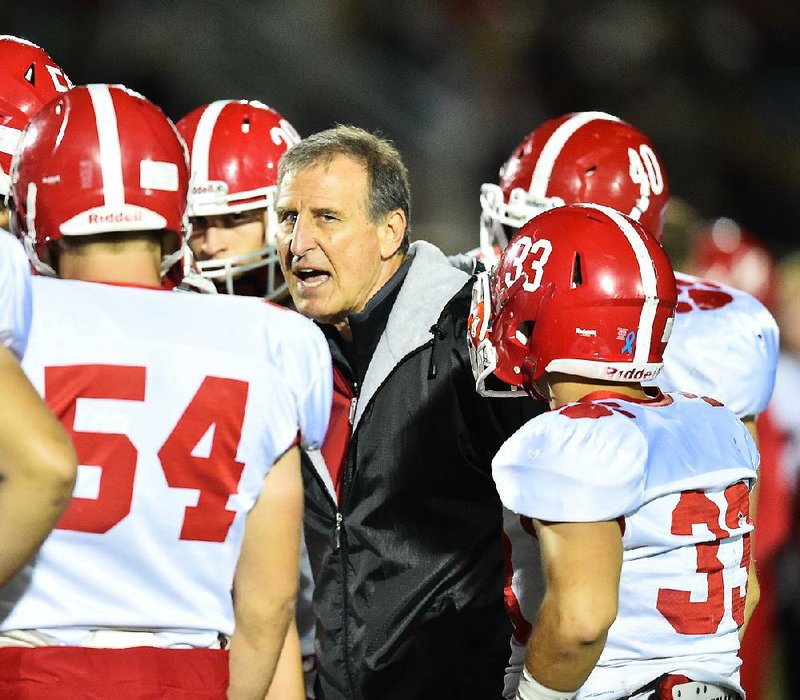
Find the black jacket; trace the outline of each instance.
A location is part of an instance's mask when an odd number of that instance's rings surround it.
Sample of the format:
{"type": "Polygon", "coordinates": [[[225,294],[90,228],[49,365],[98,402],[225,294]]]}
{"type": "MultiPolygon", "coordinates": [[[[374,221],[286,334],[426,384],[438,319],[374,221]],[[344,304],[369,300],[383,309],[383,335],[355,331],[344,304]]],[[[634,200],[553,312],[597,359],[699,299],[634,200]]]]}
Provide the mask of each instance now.
{"type": "MultiPolygon", "coordinates": [[[[352,411],[352,436],[346,451],[340,500],[336,493],[321,452],[304,456],[306,499],[305,533],[314,573],[318,663],[317,697],[322,700],[416,700],[426,698],[500,698],[511,630],[503,605],[504,574],[501,539],[501,508],[490,473],[491,459],[505,438],[542,408],[527,399],[484,399],[476,394],[467,350],[466,322],[470,306],[472,278],[451,266],[442,253],[428,243],[415,243],[410,251],[411,263],[398,294],[388,295],[391,312],[367,368],[352,411]]],[[[335,342],[331,346],[340,379],[355,376],[335,342]]],[[[330,430],[349,431],[346,418],[330,430]]]]}

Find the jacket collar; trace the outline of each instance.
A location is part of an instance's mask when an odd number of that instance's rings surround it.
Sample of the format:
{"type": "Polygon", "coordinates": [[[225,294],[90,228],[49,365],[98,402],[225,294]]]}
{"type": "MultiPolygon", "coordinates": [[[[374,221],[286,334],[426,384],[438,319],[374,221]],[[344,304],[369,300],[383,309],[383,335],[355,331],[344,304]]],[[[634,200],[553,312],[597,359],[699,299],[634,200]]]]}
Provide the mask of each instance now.
{"type": "Polygon", "coordinates": [[[353,375],[357,378],[359,386],[363,384],[364,377],[381,337],[386,329],[389,317],[410,265],[410,259],[406,258],[396,272],[369,302],[364,310],[360,313],[350,315],[348,320],[353,339],[352,344],[346,344],[342,341],[342,350],[347,356],[353,375]]]}
{"type": "Polygon", "coordinates": [[[424,241],[417,241],[412,244],[409,251],[410,266],[390,312],[385,330],[381,336],[366,372],[359,396],[353,427],[357,426],[365,407],[391,372],[405,356],[429,342],[433,336],[431,328],[439,319],[444,306],[465,285],[469,278],[468,274],[453,267],[443,253],[435,246],[424,241]]]}

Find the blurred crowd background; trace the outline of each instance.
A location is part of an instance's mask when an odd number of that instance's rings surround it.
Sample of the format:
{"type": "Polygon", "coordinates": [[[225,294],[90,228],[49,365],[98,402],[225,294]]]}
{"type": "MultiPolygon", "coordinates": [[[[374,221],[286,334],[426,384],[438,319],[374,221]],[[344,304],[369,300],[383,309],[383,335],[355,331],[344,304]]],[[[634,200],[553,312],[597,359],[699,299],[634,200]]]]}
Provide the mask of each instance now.
{"type": "Polygon", "coordinates": [[[754,293],[770,305],[781,325],[783,352],[774,406],[764,418],[764,491],[757,553],[768,576],[760,630],[755,627],[748,673],[750,699],[800,697],[792,677],[800,647],[800,574],[794,501],[800,453],[800,261],[797,234],[800,209],[800,8],[798,0],[672,0],[288,0],[37,0],[12,4],[3,3],[4,32],[26,37],[45,47],[76,83],[118,82],[143,92],[175,120],[201,104],[220,98],[256,98],[279,110],[303,136],[338,123],[352,123],[391,137],[407,160],[413,188],[413,237],[430,240],[451,254],[477,246],[480,184],[497,180],[498,168],[521,139],[544,120],[576,110],[605,110],[625,119],[651,137],[667,166],[673,196],[664,243],[678,269],[710,273],[754,293]],[[715,243],[709,249],[709,225],[721,216],[733,221],[717,222],[715,243]]]}
{"type": "Polygon", "coordinates": [[[695,3],[660,0],[314,0],[37,0],[7,4],[4,31],[25,35],[44,46],[76,82],[121,82],[147,95],[176,120],[202,103],[221,98],[258,98],[284,114],[303,136],[341,121],[380,131],[395,141],[408,162],[413,182],[415,235],[437,242],[449,253],[471,247],[477,239],[478,193],[481,182],[496,181],[499,167],[523,136],[546,119],[569,111],[598,109],[618,115],[649,135],[667,163],[673,193],[689,203],[701,219],[727,215],[749,227],[779,256],[794,246],[800,210],[800,4],[794,0],[703,0],[695,3]]]}

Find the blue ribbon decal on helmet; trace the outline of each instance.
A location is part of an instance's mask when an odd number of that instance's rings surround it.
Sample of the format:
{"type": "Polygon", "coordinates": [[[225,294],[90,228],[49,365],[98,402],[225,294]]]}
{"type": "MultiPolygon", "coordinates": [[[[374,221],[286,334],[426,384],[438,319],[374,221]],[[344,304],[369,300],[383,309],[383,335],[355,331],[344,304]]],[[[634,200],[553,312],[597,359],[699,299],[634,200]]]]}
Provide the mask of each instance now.
{"type": "Polygon", "coordinates": [[[625,344],[622,348],[621,353],[623,354],[627,352],[633,356],[633,344],[636,338],[636,331],[630,331],[627,335],[625,339],[625,344]]]}

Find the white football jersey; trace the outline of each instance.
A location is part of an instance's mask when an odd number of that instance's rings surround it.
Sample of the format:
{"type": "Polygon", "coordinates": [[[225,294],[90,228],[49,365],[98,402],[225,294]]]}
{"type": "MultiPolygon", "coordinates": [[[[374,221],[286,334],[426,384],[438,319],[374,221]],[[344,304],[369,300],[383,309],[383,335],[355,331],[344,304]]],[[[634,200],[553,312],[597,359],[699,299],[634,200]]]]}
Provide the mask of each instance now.
{"type": "Polygon", "coordinates": [[[778,327],[771,313],[754,297],[734,288],[676,272],[675,276],[679,294],[674,325],[664,356],[664,369],[652,382],[666,392],[685,391],[716,398],[741,418],[758,415],[766,408],[774,387],[779,347],[778,327]]]}
{"type": "Polygon", "coordinates": [[[298,314],[254,298],[190,294],[38,277],[33,280],[34,320],[23,368],[72,436],[81,462],[72,503],[30,566],[0,592],[1,630],[35,629],[65,643],[80,644],[87,630],[110,627],[161,631],[159,646],[208,645],[221,633],[232,634],[234,625],[231,590],[247,516],[258,498],[273,462],[298,441],[308,449],[319,448],[325,435],[332,397],[332,373],[328,346],[318,327],[298,314]]]}
{"type": "Polygon", "coordinates": [[[530,519],[567,522],[621,521],[623,552],[618,614],[609,632],[603,653],[577,698],[623,698],[664,673],[681,673],[695,680],[719,683],[739,691],[738,631],[743,619],[749,557],[749,490],[757,476],[758,452],[745,426],[717,402],[682,394],[664,395],[640,403],[609,392],[594,392],[583,401],[535,417],[506,442],[493,460],[493,475],[506,512],[505,523],[506,547],[513,569],[505,597],[515,630],[504,697],[513,697],[524,660],[525,646],[537,614],[543,591],[536,540],[530,519]]]}
{"type": "Polygon", "coordinates": [[[0,227],[0,342],[7,347],[19,358],[24,354],[31,322],[31,289],[29,264],[21,244],[9,233],[0,227]]]}

